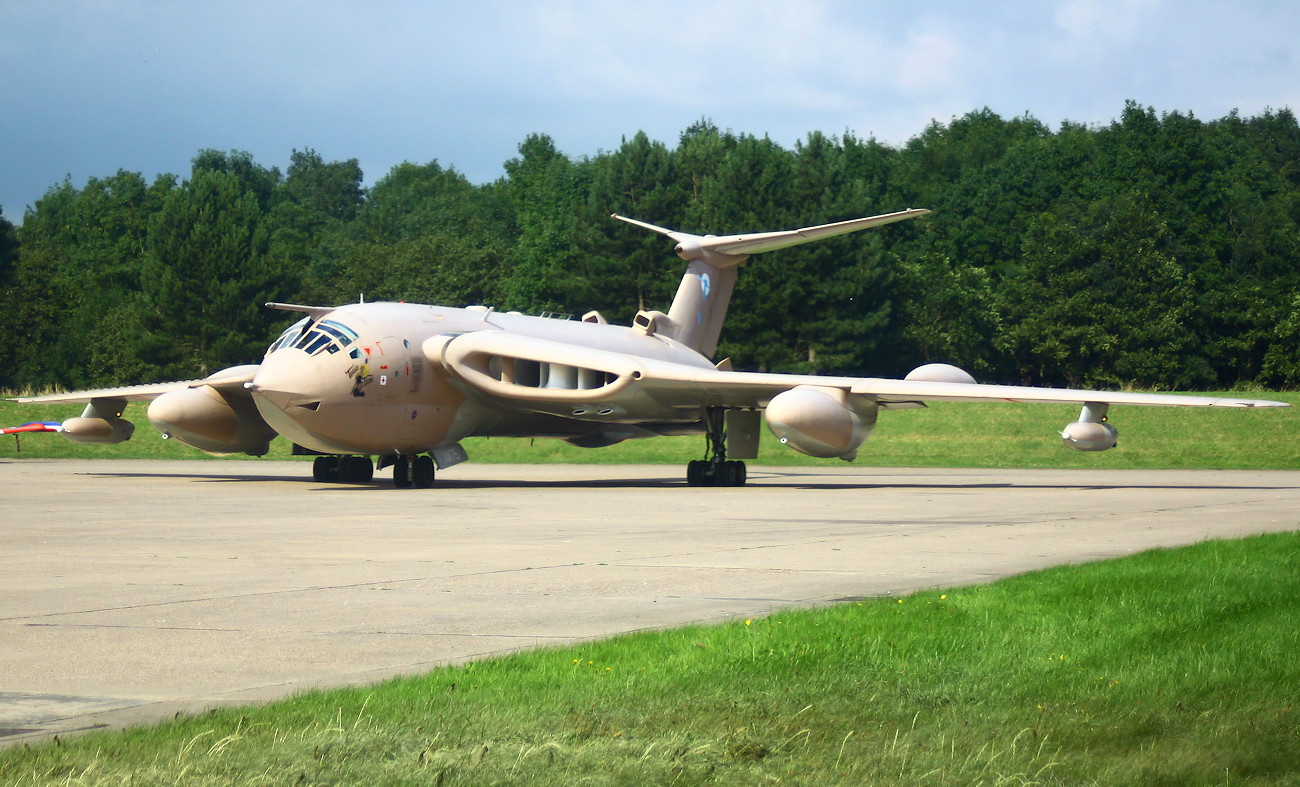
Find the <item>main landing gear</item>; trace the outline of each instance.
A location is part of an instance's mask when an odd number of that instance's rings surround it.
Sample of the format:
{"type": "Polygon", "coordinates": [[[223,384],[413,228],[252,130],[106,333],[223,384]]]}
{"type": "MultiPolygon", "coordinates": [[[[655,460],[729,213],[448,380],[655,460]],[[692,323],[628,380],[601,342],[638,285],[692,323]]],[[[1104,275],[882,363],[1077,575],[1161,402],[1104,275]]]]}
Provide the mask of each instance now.
{"type": "Polygon", "coordinates": [[[737,460],[726,460],[726,449],[725,408],[707,408],[704,420],[708,442],[707,458],[702,460],[693,460],[687,464],[687,481],[690,486],[744,486],[747,479],[747,472],[745,462],[737,460]]]}
{"type": "MultiPolygon", "coordinates": [[[[367,456],[318,455],[313,462],[313,480],[323,483],[365,484],[374,478],[375,466],[367,456]]],[[[429,454],[423,454],[416,456],[385,455],[379,458],[378,470],[392,466],[394,486],[398,488],[427,488],[433,486],[435,473],[435,462],[429,454]]]]}
{"type": "Polygon", "coordinates": [[[391,465],[393,469],[393,480],[395,488],[427,488],[433,486],[435,474],[435,465],[432,457],[428,453],[415,456],[400,456],[394,455],[381,457],[380,468],[391,465]]]}
{"type": "Polygon", "coordinates": [[[313,463],[313,478],[316,482],[357,484],[369,482],[373,478],[374,468],[369,458],[365,456],[355,456],[321,455],[316,457],[313,463]]]}

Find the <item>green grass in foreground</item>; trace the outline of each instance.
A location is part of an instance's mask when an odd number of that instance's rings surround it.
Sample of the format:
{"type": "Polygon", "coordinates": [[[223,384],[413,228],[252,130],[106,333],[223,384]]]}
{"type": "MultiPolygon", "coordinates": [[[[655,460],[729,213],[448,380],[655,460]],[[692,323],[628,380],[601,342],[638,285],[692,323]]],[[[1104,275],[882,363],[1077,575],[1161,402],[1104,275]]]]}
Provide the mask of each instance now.
{"type": "Polygon", "coordinates": [[[543,650],[473,663],[364,689],[314,692],[267,706],[209,712],[150,728],[87,735],[60,742],[0,752],[0,782],[8,784],[183,783],[721,783],[1290,784],[1300,784],[1300,640],[1295,623],[1300,617],[1300,532],[1146,553],[1115,561],[1060,568],[977,587],[934,591],[704,627],[626,636],[567,649],[543,650]]]}
{"type": "MultiPolygon", "coordinates": [[[[861,448],[857,464],[890,467],[915,466],[1040,468],[1183,468],[1300,469],[1300,407],[1272,410],[1114,407],[1111,420],[1121,432],[1118,448],[1099,454],[1078,453],[1064,447],[1056,433],[1079,415],[1079,407],[1059,405],[937,403],[929,408],[883,412],[872,438],[861,448]]],[[[631,441],[603,449],[580,449],[559,441],[509,438],[474,438],[464,442],[472,462],[544,463],[681,464],[703,455],[703,437],[678,437],[631,441]]],[[[135,437],[120,445],[79,445],[52,434],[0,438],[0,458],[19,457],[153,458],[164,459],[203,458],[208,455],[173,441],[166,441],[148,425],[144,405],[132,404],[125,415],[137,425],[135,437]]],[[[82,406],[34,406],[0,402],[0,424],[15,425],[34,420],[62,420],[80,414],[82,406]]],[[[757,465],[840,465],[838,460],[812,459],[778,444],[765,427],[757,465]]],[[[1300,392],[1247,394],[1300,405],[1300,392]]],[[[289,444],[281,438],[272,443],[271,459],[289,459],[289,444]]]]}

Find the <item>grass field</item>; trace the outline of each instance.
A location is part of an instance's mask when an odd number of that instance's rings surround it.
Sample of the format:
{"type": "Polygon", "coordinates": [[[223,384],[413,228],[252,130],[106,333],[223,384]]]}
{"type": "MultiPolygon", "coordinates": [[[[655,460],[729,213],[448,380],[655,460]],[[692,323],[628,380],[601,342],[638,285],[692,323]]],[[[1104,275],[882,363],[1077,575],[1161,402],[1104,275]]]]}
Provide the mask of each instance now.
{"type": "Polygon", "coordinates": [[[1300,784],[1300,595],[1300,534],[1292,533],[1151,552],[1120,560],[1060,568],[977,587],[933,591],[704,627],[632,635],[567,649],[544,650],[482,661],[363,689],[315,692],[266,706],[208,712],[156,726],[0,751],[0,782],[7,784],[320,784],[347,783],[490,784],[769,783],[900,784],[1300,784]]]}
{"type": "MultiPolygon", "coordinates": [[[[861,448],[857,463],[874,466],[1172,468],[1300,469],[1300,408],[1264,410],[1112,407],[1111,420],[1121,433],[1118,447],[1100,454],[1077,453],[1064,447],[1056,433],[1079,414],[1076,406],[1050,405],[937,403],[929,408],[883,412],[872,438],[861,448]]],[[[602,449],[579,449],[559,441],[506,438],[465,440],[471,462],[657,463],[683,464],[703,455],[703,437],[679,437],[632,441],[602,449]]],[[[148,424],[143,405],[132,404],[125,415],[137,425],[135,437],[120,445],[78,445],[52,433],[0,438],[0,457],[204,458],[208,455],[173,441],[166,441],[148,424]]],[[[15,425],[36,420],[61,420],[80,414],[82,405],[38,406],[0,402],[0,424],[15,425]]],[[[779,445],[765,428],[757,465],[836,465],[838,460],[813,459],[779,445]]],[[[1300,393],[1251,393],[1255,396],[1300,404],[1300,393]]],[[[268,458],[288,459],[290,447],[283,439],[275,440],[268,458]]]]}

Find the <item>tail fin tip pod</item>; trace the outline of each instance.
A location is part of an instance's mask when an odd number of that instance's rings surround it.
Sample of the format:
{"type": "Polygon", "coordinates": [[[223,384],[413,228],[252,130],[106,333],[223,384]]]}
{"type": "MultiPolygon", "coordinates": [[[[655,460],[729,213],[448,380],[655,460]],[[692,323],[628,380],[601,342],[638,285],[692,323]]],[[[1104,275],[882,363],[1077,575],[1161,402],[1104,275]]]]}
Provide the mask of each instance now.
{"type": "Polygon", "coordinates": [[[709,358],[715,351],[734,286],[738,268],[753,254],[780,249],[917,217],[929,213],[928,209],[908,209],[902,211],[791,230],[720,236],[709,235],[701,236],[673,230],[617,214],[611,214],[612,218],[664,235],[676,241],[675,253],[690,263],[667,315],[654,315],[655,330],[696,350],[709,358]]]}

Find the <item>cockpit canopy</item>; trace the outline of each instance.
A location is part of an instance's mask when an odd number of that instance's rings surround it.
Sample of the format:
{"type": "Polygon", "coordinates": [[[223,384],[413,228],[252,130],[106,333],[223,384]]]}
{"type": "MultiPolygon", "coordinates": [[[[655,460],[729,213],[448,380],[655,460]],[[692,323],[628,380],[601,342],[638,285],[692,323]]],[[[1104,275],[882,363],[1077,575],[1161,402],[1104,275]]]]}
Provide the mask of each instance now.
{"type": "Polygon", "coordinates": [[[293,324],[271,345],[267,353],[269,355],[281,349],[292,347],[302,350],[309,355],[315,355],[322,352],[336,353],[353,344],[359,337],[358,332],[335,320],[325,319],[313,325],[309,316],[293,324]]]}

